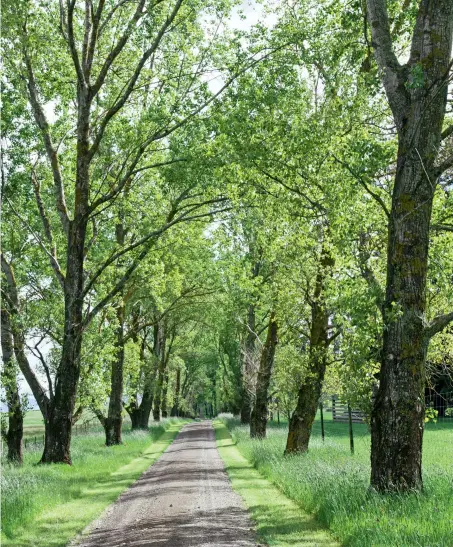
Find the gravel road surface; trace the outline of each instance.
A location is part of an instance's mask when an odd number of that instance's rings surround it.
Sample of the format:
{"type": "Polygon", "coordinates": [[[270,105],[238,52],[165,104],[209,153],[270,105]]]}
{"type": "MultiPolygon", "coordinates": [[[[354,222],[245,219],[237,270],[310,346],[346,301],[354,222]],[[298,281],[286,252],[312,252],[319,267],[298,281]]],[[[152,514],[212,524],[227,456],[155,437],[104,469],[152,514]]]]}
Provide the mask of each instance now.
{"type": "Polygon", "coordinates": [[[83,547],[115,547],[119,546],[136,547],[154,546],[188,547],[209,547],[256,546],[253,526],[239,496],[233,491],[217,449],[213,427],[209,421],[187,424],[159,460],[146,471],[91,527],[91,533],[78,544],[83,547]]]}

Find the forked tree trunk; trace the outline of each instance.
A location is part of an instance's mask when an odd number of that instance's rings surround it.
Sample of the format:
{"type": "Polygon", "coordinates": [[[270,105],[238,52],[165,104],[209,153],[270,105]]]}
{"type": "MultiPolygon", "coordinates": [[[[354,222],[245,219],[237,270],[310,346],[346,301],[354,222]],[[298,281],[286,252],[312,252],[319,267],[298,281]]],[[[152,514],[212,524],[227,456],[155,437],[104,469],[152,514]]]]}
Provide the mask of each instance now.
{"type": "Polygon", "coordinates": [[[77,153],[74,218],[68,223],[66,269],[64,288],[65,311],[62,353],[55,379],[54,397],[50,403],[45,429],[45,444],[41,463],[64,463],[71,464],[70,448],[73,416],[80,373],[80,364],[81,348],[84,330],[84,263],[89,204],[90,168],[89,150],[90,146],[90,106],[89,91],[78,85],[78,92],[77,153]]]}
{"type": "Polygon", "coordinates": [[[250,430],[251,437],[255,438],[264,438],[266,433],[268,406],[268,393],[271,377],[274,361],[276,346],[278,342],[277,331],[277,324],[274,312],[272,312],[269,323],[266,340],[262,350],[258,374],[255,401],[255,404],[251,415],[250,430]]]}
{"type": "Polygon", "coordinates": [[[326,307],[324,291],[326,277],[331,274],[331,269],[333,261],[329,254],[323,248],[321,256],[311,307],[311,319],[309,361],[308,371],[299,389],[297,406],[290,420],[285,454],[296,452],[307,452],[312,428],[316,414],[323,384],[327,363],[327,354],[329,342],[328,329],[329,315],[326,307]]]}
{"type": "MultiPolygon", "coordinates": [[[[129,413],[131,419],[132,429],[147,429],[148,426],[153,404],[153,391],[154,377],[152,380],[149,378],[145,380],[145,385],[142,400],[138,406],[136,402],[131,403],[127,408],[127,412],[129,413]]],[[[147,376],[151,376],[151,372],[150,374],[147,376]]]]}
{"type": "Polygon", "coordinates": [[[449,0],[427,1],[420,2],[412,43],[409,65],[399,65],[393,50],[385,0],[367,0],[368,12],[377,62],[382,72],[383,81],[398,131],[398,147],[397,166],[388,226],[388,244],[386,294],[383,308],[384,330],[380,382],[372,413],[371,485],[380,492],[420,490],[422,483],[422,444],[424,424],[424,399],[426,354],[430,337],[447,325],[451,314],[437,318],[429,325],[425,325],[426,291],[430,222],[434,195],[438,177],[449,166],[436,165],[446,107],[448,74],[453,30],[453,2],[449,0]],[[423,76],[417,82],[413,80],[416,69],[423,76]]]}
{"type": "Polygon", "coordinates": [[[1,343],[3,362],[2,385],[4,389],[8,410],[8,429],[4,435],[7,445],[7,461],[17,464],[22,464],[23,460],[22,449],[23,427],[23,414],[17,380],[17,373],[16,366],[14,362],[14,351],[11,326],[10,321],[10,314],[6,307],[6,302],[3,300],[1,312],[1,343]]]}
{"type": "Polygon", "coordinates": [[[143,392],[140,404],[139,405],[136,396],[126,408],[131,420],[132,429],[147,429],[152,408],[154,395],[154,386],[157,370],[157,361],[153,359],[152,363],[148,362],[145,356],[145,338],[141,344],[140,353],[140,357],[142,373],[144,375],[143,392]]]}

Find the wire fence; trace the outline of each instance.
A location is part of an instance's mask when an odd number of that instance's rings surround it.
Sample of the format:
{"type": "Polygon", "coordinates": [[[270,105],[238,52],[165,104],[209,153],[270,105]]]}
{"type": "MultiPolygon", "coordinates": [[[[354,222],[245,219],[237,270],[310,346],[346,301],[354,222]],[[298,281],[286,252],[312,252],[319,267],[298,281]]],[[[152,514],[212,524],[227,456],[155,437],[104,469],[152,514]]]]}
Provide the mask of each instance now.
{"type": "MultiPolygon", "coordinates": [[[[349,437],[349,447],[352,454],[354,454],[357,443],[362,447],[369,449],[370,439],[370,418],[362,411],[355,409],[346,401],[337,396],[332,396],[320,403],[317,415],[312,427],[312,438],[320,438],[324,441],[328,440],[345,442],[345,437],[349,437]]],[[[442,393],[431,391],[425,396],[425,423],[427,429],[442,429],[453,430],[453,391],[442,393]]],[[[273,421],[273,426],[287,428],[288,424],[286,420],[273,421]]]]}
{"type": "MultiPolygon", "coordinates": [[[[98,419],[94,418],[80,423],[75,424],[72,429],[72,435],[75,436],[98,432],[102,427],[98,419]]],[[[45,440],[45,436],[44,431],[43,433],[32,435],[25,435],[23,441],[23,450],[33,450],[44,446],[45,440]]]]}

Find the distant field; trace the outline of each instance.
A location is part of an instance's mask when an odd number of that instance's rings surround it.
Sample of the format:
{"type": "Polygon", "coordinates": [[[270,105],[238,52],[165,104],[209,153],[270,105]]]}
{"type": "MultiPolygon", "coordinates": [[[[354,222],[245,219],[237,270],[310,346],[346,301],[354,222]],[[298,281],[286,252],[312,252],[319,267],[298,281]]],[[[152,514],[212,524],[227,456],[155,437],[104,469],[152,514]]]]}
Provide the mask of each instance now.
{"type": "MultiPolygon", "coordinates": [[[[26,412],[24,420],[24,437],[25,439],[37,437],[40,438],[44,433],[44,421],[40,410],[30,410],[26,412]]],[[[97,426],[100,425],[93,413],[89,411],[85,411],[80,419],[77,423],[77,427],[88,421],[92,424],[97,426]]],[[[128,416],[123,419],[125,424],[129,423],[129,418],[128,416]]]]}

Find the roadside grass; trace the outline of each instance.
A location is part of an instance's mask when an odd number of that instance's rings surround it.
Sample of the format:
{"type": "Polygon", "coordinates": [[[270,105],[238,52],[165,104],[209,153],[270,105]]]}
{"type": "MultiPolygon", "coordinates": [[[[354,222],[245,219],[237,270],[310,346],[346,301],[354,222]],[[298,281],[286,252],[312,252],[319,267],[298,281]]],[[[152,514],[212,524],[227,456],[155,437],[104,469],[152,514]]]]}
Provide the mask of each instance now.
{"type": "Polygon", "coordinates": [[[21,468],[3,464],[2,483],[2,545],[10,547],[62,547],[92,521],[150,466],[170,444],[186,420],[170,419],[150,427],[147,431],[124,431],[124,445],[106,448],[103,430],[75,437],[72,444],[73,465],[36,465],[42,451],[42,446],[24,453],[24,464],[21,468]]]}
{"type": "Polygon", "coordinates": [[[311,515],[306,513],[295,503],[284,495],[258,472],[249,461],[242,456],[237,449],[226,426],[220,421],[214,421],[218,449],[223,460],[234,490],[242,497],[251,517],[256,523],[259,541],[264,542],[268,545],[282,547],[301,545],[308,547],[333,547],[339,545],[319,522],[311,515]]]}
{"type": "Polygon", "coordinates": [[[349,448],[348,425],[326,421],[326,439],[323,443],[319,435],[319,423],[315,423],[315,430],[308,454],[283,457],[287,434],[287,424],[268,424],[268,437],[263,441],[250,439],[248,428],[240,425],[239,421],[230,417],[223,417],[241,454],[286,495],[308,512],[313,514],[330,529],[343,545],[358,547],[453,547],[453,428],[451,423],[427,424],[424,440],[423,468],[424,472],[424,490],[421,494],[389,495],[379,495],[369,489],[370,463],[370,436],[365,424],[354,424],[355,440],[355,454],[351,455],[349,448]]]}

